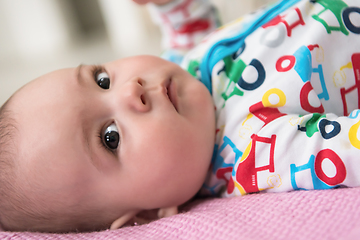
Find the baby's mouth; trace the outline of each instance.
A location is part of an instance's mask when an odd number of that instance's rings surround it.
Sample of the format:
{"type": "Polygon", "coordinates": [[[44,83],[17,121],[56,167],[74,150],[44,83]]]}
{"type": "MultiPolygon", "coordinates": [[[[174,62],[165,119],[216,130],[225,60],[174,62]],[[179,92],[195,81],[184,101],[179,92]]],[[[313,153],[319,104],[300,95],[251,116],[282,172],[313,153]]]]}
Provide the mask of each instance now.
{"type": "Polygon", "coordinates": [[[167,93],[168,97],[170,101],[173,105],[176,111],[178,112],[178,100],[176,84],[171,78],[168,82],[167,87],[166,85],[167,93]]]}

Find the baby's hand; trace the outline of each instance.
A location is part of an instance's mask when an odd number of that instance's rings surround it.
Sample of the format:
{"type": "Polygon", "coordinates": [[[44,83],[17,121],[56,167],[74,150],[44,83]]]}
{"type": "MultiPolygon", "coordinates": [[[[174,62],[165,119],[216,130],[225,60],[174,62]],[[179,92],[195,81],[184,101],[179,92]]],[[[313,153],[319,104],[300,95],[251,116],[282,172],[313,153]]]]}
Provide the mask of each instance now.
{"type": "Polygon", "coordinates": [[[151,2],[156,4],[161,5],[165,4],[173,0],[132,0],[136,3],[141,5],[146,4],[151,2]]]}

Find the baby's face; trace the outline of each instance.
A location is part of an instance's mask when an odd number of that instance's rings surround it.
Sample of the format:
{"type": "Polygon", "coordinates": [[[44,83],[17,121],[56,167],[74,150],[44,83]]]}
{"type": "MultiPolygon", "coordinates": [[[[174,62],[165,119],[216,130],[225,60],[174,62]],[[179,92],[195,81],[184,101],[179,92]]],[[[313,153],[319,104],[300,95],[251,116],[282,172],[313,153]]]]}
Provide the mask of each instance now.
{"type": "Polygon", "coordinates": [[[119,60],[96,67],[83,65],[76,68],[56,71],[38,78],[21,89],[13,98],[10,106],[14,114],[20,135],[17,140],[19,163],[18,177],[23,183],[23,188],[49,204],[56,201],[65,202],[70,206],[82,206],[116,214],[131,210],[151,209],[179,205],[191,198],[200,188],[205,177],[211,158],[214,143],[215,125],[214,108],[210,94],[204,85],[176,65],[156,57],[148,56],[138,56],[119,60]]]}

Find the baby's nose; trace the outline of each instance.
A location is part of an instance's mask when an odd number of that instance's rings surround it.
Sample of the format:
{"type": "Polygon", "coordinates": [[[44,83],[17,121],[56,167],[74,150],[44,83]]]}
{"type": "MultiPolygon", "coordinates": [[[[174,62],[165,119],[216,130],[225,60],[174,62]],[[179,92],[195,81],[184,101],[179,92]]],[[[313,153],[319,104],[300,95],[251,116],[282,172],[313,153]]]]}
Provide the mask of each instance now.
{"type": "Polygon", "coordinates": [[[122,102],[128,106],[131,110],[139,112],[146,112],[150,110],[150,102],[148,98],[147,100],[145,89],[143,85],[143,80],[139,78],[136,78],[131,80],[124,85],[122,90],[120,93],[121,97],[119,101],[122,102]]]}

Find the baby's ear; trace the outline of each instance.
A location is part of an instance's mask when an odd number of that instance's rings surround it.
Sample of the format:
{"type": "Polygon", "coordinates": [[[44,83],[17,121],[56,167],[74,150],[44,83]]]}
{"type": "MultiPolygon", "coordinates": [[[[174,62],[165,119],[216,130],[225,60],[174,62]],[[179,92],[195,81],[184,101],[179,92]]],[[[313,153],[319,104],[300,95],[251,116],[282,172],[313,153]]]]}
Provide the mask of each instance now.
{"type": "Polygon", "coordinates": [[[126,224],[128,222],[133,218],[134,218],[137,213],[132,211],[133,212],[129,212],[120,217],[113,222],[110,227],[110,230],[114,230],[119,228],[126,224]]]}
{"type": "Polygon", "coordinates": [[[176,215],[178,212],[178,208],[177,206],[173,206],[175,207],[163,208],[159,209],[158,212],[158,218],[171,217],[169,216],[176,215]]]}

